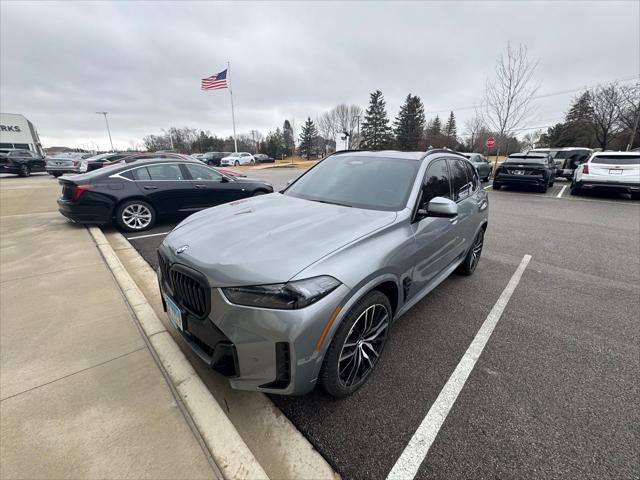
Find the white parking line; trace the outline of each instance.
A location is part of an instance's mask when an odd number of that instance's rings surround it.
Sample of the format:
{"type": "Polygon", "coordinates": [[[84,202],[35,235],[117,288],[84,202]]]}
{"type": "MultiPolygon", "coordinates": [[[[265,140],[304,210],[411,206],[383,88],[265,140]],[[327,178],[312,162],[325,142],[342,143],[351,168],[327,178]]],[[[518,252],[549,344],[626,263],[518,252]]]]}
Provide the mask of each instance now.
{"type": "Polygon", "coordinates": [[[493,185],[490,185],[483,188],[486,190],[490,188],[492,188],[493,185]]]}
{"type": "Polygon", "coordinates": [[[140,239],[153,237],[158,236],[166,235],[171,232],[164,232],[162,233],[158,233],[146,235],[137,236],[133,237],[125,237],[129,240],[135,240],[140,239]]]}
{"type": "Polygon", "coordinates": [[[452,407],[487,343],[522,275],[532,257],[525,254],[521,262],[470,345],[457,366],[406,447],[388,475],[386,480],[409,480],[415,477],[448,414],[452,407]]]}
{"type": "Polygon", "coordinates": [[[556,198],[561,198],[562,196],[562,195],[567,187],[567,185],[566,185],[562,186],[562,187],[560,191],[556,196],[556,198]]]}

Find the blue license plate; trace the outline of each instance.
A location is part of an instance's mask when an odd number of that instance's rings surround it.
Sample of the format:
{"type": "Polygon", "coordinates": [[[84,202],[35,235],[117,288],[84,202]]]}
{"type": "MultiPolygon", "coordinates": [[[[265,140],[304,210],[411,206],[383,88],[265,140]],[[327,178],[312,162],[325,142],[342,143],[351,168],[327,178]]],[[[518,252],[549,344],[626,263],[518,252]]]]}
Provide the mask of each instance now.
{"type": "Polygon", "coordinates": [[[180,308],[172,299],[165,295],[164,296],[165,302],[167,306],[167,313],[169,318],[171,322],[178,330],[183,331],[183,317],[182,312],[180,308]]]}

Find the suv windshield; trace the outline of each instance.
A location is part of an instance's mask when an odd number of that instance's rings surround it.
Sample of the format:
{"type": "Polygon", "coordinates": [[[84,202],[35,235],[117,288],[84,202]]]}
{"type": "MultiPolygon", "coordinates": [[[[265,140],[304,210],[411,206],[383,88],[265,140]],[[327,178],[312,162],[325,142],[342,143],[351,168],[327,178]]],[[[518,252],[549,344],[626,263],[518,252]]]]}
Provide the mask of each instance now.
{"type": "Polygon", "coordinates": [[[622,155],[618,156],[614,155],[600,156],[596,156],[592,158],[591,163],[595,164],[614,165],[640,165],[640,154],[638,155],[622,155]]]}
{"type": "Polygon", "coordinates": [[[309,200],[375,210],[397,211],[404,208],[413,186],[420,162],[414,160],[374,157],[335,155],[324,160],[305,174],[286,190],[284,194],[309,200]]]}

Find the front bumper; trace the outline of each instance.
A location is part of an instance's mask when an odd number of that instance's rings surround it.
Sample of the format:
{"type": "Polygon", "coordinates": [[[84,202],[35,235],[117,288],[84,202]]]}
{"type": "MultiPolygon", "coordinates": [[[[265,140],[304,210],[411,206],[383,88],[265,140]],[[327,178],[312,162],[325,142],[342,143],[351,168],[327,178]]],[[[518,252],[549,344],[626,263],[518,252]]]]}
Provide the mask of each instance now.
{"type": "MultiPolygon", "coordinates": [[[[330,339],[326,338],[319,351],[315,345],[335,309],[347,295],[348,288],[342,285],[321,300],[303,309],[295,310],[278,310],[247,307],[230,303],[219,288],[209,288],[210,300],[210,313],[201,321],[183,309],[183,338],[199,357],[217,371],[228,377],[231,385],[234,389],[261,391],[269,393],[296,395],[308,393],[315,387],[323,356],[330,339]]],[[[158,273],[161,292],[180,306],[163,276],[161,268],[158,273]]]]}

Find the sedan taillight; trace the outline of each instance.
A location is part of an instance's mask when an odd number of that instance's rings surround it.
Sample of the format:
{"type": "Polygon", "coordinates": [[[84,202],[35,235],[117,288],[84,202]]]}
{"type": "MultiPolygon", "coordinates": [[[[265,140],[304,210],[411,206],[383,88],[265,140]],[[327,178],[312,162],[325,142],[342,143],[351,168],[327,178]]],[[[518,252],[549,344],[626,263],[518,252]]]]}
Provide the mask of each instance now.
{"type": "Polygon", "coordinates": [[[589,169],[588,164],[583,164],[582,171],[583,174],[589,174],[589,169]]]}
{"type": "Polygon", "coordinates": [[[95,187],[92,185],[77,185],[73,191],[72,196],[72,201],[78,201],[84,192],[93,188],[95,187]]]}

